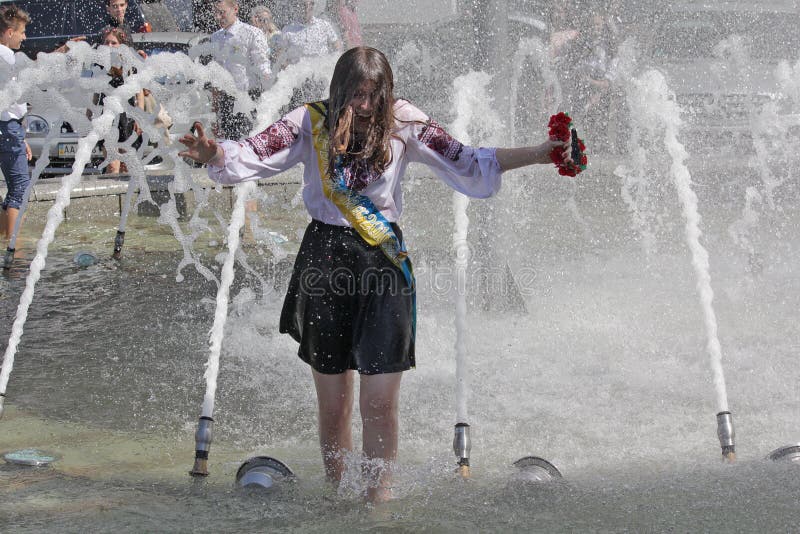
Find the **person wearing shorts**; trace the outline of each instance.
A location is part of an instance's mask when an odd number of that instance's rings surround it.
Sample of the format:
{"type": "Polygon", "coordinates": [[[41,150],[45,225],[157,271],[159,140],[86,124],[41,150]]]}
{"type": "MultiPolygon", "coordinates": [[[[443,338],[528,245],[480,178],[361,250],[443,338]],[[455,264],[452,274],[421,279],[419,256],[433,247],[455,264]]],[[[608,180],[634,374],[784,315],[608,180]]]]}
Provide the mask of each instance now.
{"type": "MultiPolygon", "coordinates": [[[[11,238],[25,194],[30,184],[30,177],[28,163],[32,156],[30,148],[25,140],[25,129],[21,121],[27,112],[27,105],[23,103],[15,103],[0,112],[0,165],[7,187],[7,193],[2,203],[2,213],[0,213],[0,228],[7,240],[11,238]]],[[[17,62],[13,51],[19,49],[26,36],[25,31],[30,19],[29,14],[13,5],[0,6],[0,57],[11,67],[17,62]]]]}
{"type": "Polygon", "coordinates": [[[403,372],[415,366],[415,298],[413,272],[397,222],[402,212],[401,182],[408,162],[424,163],[456,191],[478,198],[492,197],[500,188],[502,171],[533,164],[548,164],[553,149],[561,149],[568,160],[570,144],[550,139],[537,146],[511,149],[467,147],[451,137],[441,126],[409,102],[394,97],[393,73],[385,56],[375,48],[359,47],[346,51],[337,62],[330,82],[330,99],[298,107],[260,133],[241,142],[209,139],[198,122],[195,133],[180,138],[186,149],[179,154],[209,165],[209,176],[219,183],[236,183],[272,176],[303,162],[304,166],[303,200],[312,219],[302,240],[281,314],[280,329],[299,342],[298,356],[310,365],[318,398],[320,445],[327,476],[337,484],[345,471],[345,454],[352,450],[351,422],[355,374],[360,375],[359,401],[363,427],[362,439],[368,502],[380,502],[391,498],[392,467],[397,455],[399,431],[398,412],[400,382],[403,372]]]}

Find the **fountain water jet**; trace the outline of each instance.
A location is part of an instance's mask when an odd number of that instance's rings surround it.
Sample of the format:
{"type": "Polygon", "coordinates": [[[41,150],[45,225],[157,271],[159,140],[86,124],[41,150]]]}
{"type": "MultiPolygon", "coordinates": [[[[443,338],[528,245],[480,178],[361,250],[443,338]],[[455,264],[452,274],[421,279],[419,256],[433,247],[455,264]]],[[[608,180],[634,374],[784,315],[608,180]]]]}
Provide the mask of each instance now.
{"type": "Polygon", "coordinates": [[[138,183],[144,183],[146,188],[146,182],[144,179],[144,170],[139,163],[141,161],[137,159],[137,166],[130,165],[128,169],[135,169],[135,172],[131,173],[123,202],[119,225],[115,237],[112,258],[119,260],[122,256],[122,250],[124,243],[126,226],[128,217],[132,204],[134,192],[138,183]]]}
{"type": "MultiPolygon", "coordinates": [[[[64,211],[70,204],[72,190],[80,183],[84,169],[90,161],[92,149],[102,139],[106,138],[113,129],[114,120],[124,109],[124,103],[141,88],[141,80],[134,74],[128,82],[114,89],[106,96],[102,114],[91,121],[90,131],[79,140],[72,173],[64,176],[53,206],[48,212],[47,221],[43,234],[37,244],[37,252],[31,264],[12,328],[12,332],[6,348],[0,373],[0,418],[2,414],[8,381],[13,368],[16,351],[22,335],[29,308],[34,295],[35,286],[45,265],[48,249],[54,238],[56,229],[64,219],[64,211]]],[[[66,105],[66,99],[55,90],[57,84],[76,80],[83,81],[77,74],[80,70],[79,65],[94,62],[108,62],[110,58],[109,50],[91,50],[86,43],[79,42],[65,54],[44,54],[38,62],[21,61],[19,76],[8,83],[4,91],[0,92],[0,107],[5,107],[5,103],[21,98],[25,87],[33,90],[28,99],[34,101],[56,101],[66,105]],[[50,87],[55,96],[38,90],[42,86],[50,87]],[[53,72],[59,74],[53,80],[53,72]]],[[[121,55],[130,61],[135,56],[131,50],[123,50],[121,55]]],[[[113,150],[117,147],[114,141],[108,143],[113,150]]],[[[139,162],[131,159],[132,165],[136,166],[139,162]]],[[[77,112],[72,109],[72,116],[78,116],[77,112]]],[[[95,79],[93,86],[99,84],[95,79]]],[[[140,72],[139,78],[145,74],[140,72]]],[[[22,220],[19,216],[17,224],[22,220]]]]}
{"type": "MultiPolygon", "coordinates": [[[[467,268],[470,258],[470,251],[467,237],[469,225],[467,210],[470,202],[468,197],[458,192],[452,192],[454,219],[453,246],[455,255],[456,294],[455,315],[456,336],[455,340],[456,360],[456,416],[457,420],[454,431],[453,449],[457,458],[458,472],[465,478],[470,476],[470,453],[471,449],[470,426],[468,422],[468,392],[466,347],[467,283],[467,268]]],[[[472,113],[480,102],[486,98],[486,87],[491,79],[486,73],[474,73],[456,79],[453,83],[456,93],[454,100],[454,108],[458,116],[452,126],[453,134],[464,143],[470,144],[470,137],[467,129],[472,120],[472,113]]]]}
{"type": "Polygon", "coordinates": [[[89,160],[92,149],[99,139],[101,134],[111,131],[113,118],[112,113],[105,113],[95,121],[96,127],[85,137],[79,141],[75,159],[75,165],[72,173],[64,177],[62,185],[58,193],[53,207],[49,210],[47,224],[43,234],[37,245],[37,253],[31,264],[29,273],[26,280],[26,286],[21,297],[16,316],[12,328],[12,332],[4,355],[2,367],[0,371],[0,417],[2,417],[6,389],[13,366],[16,351],[22,335],[29,308],[33,298],[35,285],[39,279],[46,260],[49,245],[53,241],[56,229],[64,217],[63,211],[70,204],[70,192],[80,181],[83,170],[89,160]]]}
{"type": "Polygon", "coordinates": [[[735,459],[734,433],[732,416],[728,408],[727,392],[722,365],[722,353],[717,331],[717,321],[712,302],[714,294],[711,285],[708,251],[700,243],[700,217],[697,206],[697,197],[692,188],[690,172],[685,163],[688,154],[678,139],[681,124],[680,109],[676,103],[674,94],[670,91],[663,74],[656,70],[650,70],[632,81],[632,96],[628,99],[632,106],[632,114],[657,125],[663,132],[663,143],[671,159],[670,174],[682,205],[687,243],[690,249],[707,333],[707,350],[716,394],[718,435],[724,459],[730,461],[735,459]]]}
{"type": "Polygon", "coordinates": [[[190,474],[194,476],[208,476],[208,459],[212,437],[213,414],[219,369],[219,362],[228,308],[230,287],[233,281],[235,254],[239,246],[240,239],[239,234],[245,219],[245,203],[249,194],[255,187],[255,182],[248,182],[237,186],[236,202],[232,213],[227,235],[228,252],[224,262],[216,300],[216,309],[214,322],[210,334],[210,353],[206,367],[205,375],[207,386],[197,430],[195,434],[195,462],[190,474]]]}
{"type": "MultiPolygon", "coordinates": [[[[470,453],[472,447],[468,411],[469,386],[468,382],[467,333],[467,271],[471,256],[468,235],[470,220],[467,213],[470,202],[468,197],[458,192],[453,192],[454,228],[452,242],[455,255],[456,296],[455,309],[456,391],[457,422],[454,430],[453,449],[457,459],[458,471],[465,478],[470,476],[470,453]]],[[[491,82],[491,76],[479,71],[455,78],[453,85],[454,89],[453,106],[456,117],[450,129],[454,136],[464,143],[471,144],[475,142],[497,144],[502,124],[488,104],[491,100],[487,89],[491,82]],[[482,139],[474,139],[469,130],[478,124],[483,128],[477,133],[482,139]]],[[[525,471],[536,472],[529,479],[548,480],[560,475],[556,467],[545,460],[535,457],[524,457],[513,464],[525,471]]],[[[510,271],[506,263],[506,272],[510,271]]]]}
{"type": "MultiPolygon", "coordinates": [[[[28,310],[33,298],[35,286],[40,277],[45,264],[49,245],[52,243],[56,230],[64,218],[64,210],[70,203],[72,189],[80,182],[84,168],[89,163],[92,150],[99,140],[107,136],[112,129],[114,117],[122,111],[122,102],[134,94],[137,89],[136,84],[124,84],[110,92],[106,100],[106,106],[102,114],[91,122],[91,129],[86,136],[79,140],[72,173],[64,177],[53,206],[49,211],[44,232],[37,244],[37,252],[31,264],[12,328],[12,333],[5,351],[0,377],[0,417],[2,417],[6,389],[14,363],[15,354],[23,332],[28,310]]],[[[72,50],[67,54],[49,54],[42,61],[29,66],[25,62],[21,62],[21,70],[17,79],[10,82],[5,90],[0,95],[0,106],[4,106],[4,102],[22,98],[23,87],[37,88],[42,85],[52,87],[57,83],[70,80],[69,76],[75,74],[77,61],[72,50]],[[57,79],[52,79],[53,62],[61,64],[63,68],[56,70],[61,76],[57,79]],[[73,68],[64,68],[72,64],[73,68]]],[[[97,58],[97,54],[86,54],[88,46],[80,42],[77,49],[82,57],[97,58]]],[[[41,96],[38,92],[34,91],[34,97],[41,96]]]]}

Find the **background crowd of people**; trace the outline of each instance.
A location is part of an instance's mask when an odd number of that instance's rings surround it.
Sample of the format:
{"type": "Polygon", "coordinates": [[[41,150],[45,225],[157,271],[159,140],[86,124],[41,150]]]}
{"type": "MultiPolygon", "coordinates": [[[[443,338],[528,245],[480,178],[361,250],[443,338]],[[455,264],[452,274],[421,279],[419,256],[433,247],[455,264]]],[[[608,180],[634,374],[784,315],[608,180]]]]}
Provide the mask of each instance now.
{"type": "Polygon", "coordinates": [[[580,117],[582,125],[594,132],[593,145],[596,150],[605,141],[608,125],[608,113],[611,100],[617,91],[618,61],[618,50],[622,40],[621,5],[619,0],[562,0],[554,3],[549,15],[549,48],[554,69],[559,75],[566,109],[570,109],[573,115],[580,117]]]}
{"type": "MultiPolygon", "coordinates": [[[[235,97],[218,88],[209,87],[217,117],[214,134],[223,138],[240,139],[251,132],[258,97],[273,84],[279,72],[305,58],[339,53],[364,43],[358,12],[360,0],[192,0],[195,14],[194,25],[196,30],[210,34],[210,42],[216,46],[214,59],[230,72],[240,92],[249,95],[250,101],[245,105],[236,105],[235,97]]],[[[570,110],[593,135],[595,149],[606,142],[609,106],[616,93],[618,47],[622,37],[620,0],[558,0],[543,7],[551,63],[558,74],[562,88],[562,108],[570,110]]],[[[105,0],[107,16],[106,25],[95,45],[132,46],[131,27],[127,20],[128,0],[105,0]]],[[[296,88],[286,111],[304,102],[319,100],[327,96],[326,82],[311,77],[296,88]]],[[[123,142],[141,131],[124,113],[118,119],[119,141],[123,142]]],[[[146,88],[134,104],[140,109],[159,110],[146,88]]],[[[124,82],[125,73],[108,71],[112,88],[124,82]]],[[[114,160],[107,162],[106,172],[125,172],[124,164],[114,160]]],[[[12,110],[5,110],[3,115],[11,120],[6,129],[11,131],[17,118],[12,110]]],[[[530,106],[543,107],[538,98],[531,98],[530,106]]],[[[98,95],[97,104],[102,104],[103,95],[98,95]]],[[[56,51],[67,51],[67,44],[56,51]]]]}
{"type": "MultiPolygon", "coordinates": [[[[214,134],[229,139],[239,139],[250,131],[255,113],[255,101],[274,81],[274,74],[304,58],[338,53],[361,42],[360,28],[355,12],[355,0],[338,0],[329,2],[324,14],[317,14],[315,0],[292,0],[281,13],[286,22],[282,27],[277,24],[272,10],[265,4],[248,5],[238,0],[212,0],[207,4],[216,24],[209,40],[216,46],[214,56],[233,76],[239,89],[248,93],[253,103],[246,112],[235,111],[235,97],[212,87],[213,101],[218,118],[214,134]],[[346,44],[340,37],[343,33],[350,37],[346,44]]],[[[327,92],[326,84],[321,79],[309,78],[296,90],[289,108],[304,102],[321,99],[327,92]]]]}

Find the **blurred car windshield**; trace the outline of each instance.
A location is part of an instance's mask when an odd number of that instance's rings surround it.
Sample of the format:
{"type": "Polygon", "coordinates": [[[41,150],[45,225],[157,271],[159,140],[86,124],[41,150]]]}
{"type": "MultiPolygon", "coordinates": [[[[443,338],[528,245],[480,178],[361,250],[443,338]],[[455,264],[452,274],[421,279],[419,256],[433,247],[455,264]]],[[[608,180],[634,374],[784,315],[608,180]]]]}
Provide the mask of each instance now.
{"type": "Polygon", "coordinates": [[[137,43],[135,48],[142,50],[147,53],[148,56],[163,53],[175,53],[179,52],[184,53],[188,53],[190,46],[184,43],[137,43]]]}

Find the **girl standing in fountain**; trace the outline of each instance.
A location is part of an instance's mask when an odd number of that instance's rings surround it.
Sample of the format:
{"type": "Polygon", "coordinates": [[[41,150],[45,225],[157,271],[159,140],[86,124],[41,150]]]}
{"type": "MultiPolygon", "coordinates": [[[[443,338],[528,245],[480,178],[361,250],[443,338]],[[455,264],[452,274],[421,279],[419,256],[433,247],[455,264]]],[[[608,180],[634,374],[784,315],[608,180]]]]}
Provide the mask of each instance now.
{"type": "Polygon", "coordinates": [[[402,210],[401,180],[409,162],[425,163],[448,185],[469,196],[485,198],[498,192],[503,171],[528,165],[550,163],[549,152],[562,146],[568,159],[568,143],[549,140],[537,146],[511,149],[477,148],[462,145],[410,102],[393,97],[393,73],[385,56],[375,48],[359,47],[345,52],[336,64],[330,86],[330,99],[300,106],[257,135],[239,142],[209,140],[198,122],[197,135],[187,134],[180,141],[188,148],[180,154],[209,165],[210,178],[228,184],[272,176],[300,163],[304,163],[304,203],[313,220],[305,232],[280,317],[280,331],[291,335],[300,344],[298,355],[311,366],[318,399],[320,443],[327,476],[338,484],[345,469],[345,454],[353,449],[350,424],[356,370],[360,376],[360,408],[363,426],[363,448],[368,484],[367,499],[373,503],[391,498],[391,467],[397,456],[399,391],[402,373],[415,366],[415,295],[412,271],[398,223],[402,210]]]}

